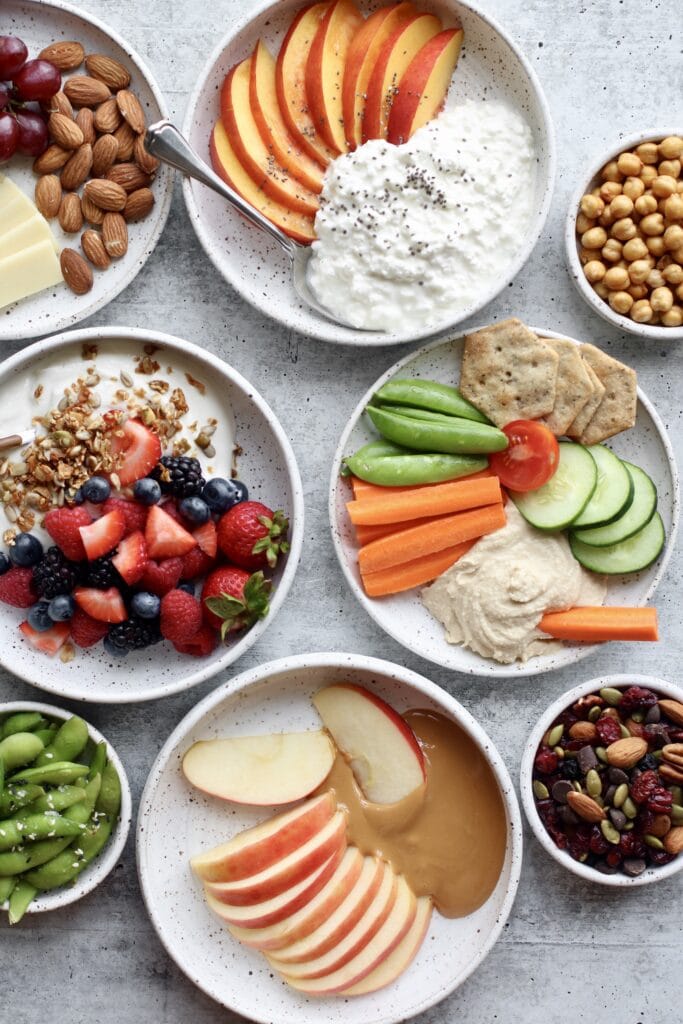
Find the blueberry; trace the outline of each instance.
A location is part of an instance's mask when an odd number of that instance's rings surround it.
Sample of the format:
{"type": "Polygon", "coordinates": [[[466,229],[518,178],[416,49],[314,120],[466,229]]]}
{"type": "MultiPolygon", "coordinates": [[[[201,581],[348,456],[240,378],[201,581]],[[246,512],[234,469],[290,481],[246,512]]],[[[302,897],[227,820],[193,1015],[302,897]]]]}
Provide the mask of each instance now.
{"type": "Polygon", "coordinates": [[[248,490],[242,482],[237,480],[226,480],[222,478],[212,478],[205,486],[202,492],[202,497],[213,512],[223,513],[238,503],[248,500],[248,490]]]}
{"type": "Polygon", "coordinates": [[[48,611],[49,601],[39,601],[36,605],[32,606],[29,611],[27,616],[27,620],[30,626],[35,630],[41,632],[48,630],[52,627],[53,621],[49,615],[48,611]]]}
{"type": "Polygon", "coordinates": [[[184,518],[195,524],[200,525],[205,523],[209,520],[211,513],[208,504],[198,496],[191,496],[181,500],[179,507],[179,511],[184,518]]]}
{"type": "Polygon", "coordinates": [[[85,500],[82,487],[79,487],[73,496],[73,500],[74,504],[79,505],[83,504],[84,500],[85,500]]]}
{"type": "Polygon", "coordinates": [[[84,499],[94,504],[100,504],[106,501],[111,493],[111,486],[108,480],[101,476],[94,476],[83,484],[81,490],[84,499]]]}
{"type": "Polygon", "coordinates": [[[116,645],[111,641],[108,635],[103,639],[103,645],[107,653],[113,657],[122,658],[126,656],[129,652],[127,648],[116,645]]]}
{"type": "Polygon", "coordinates": [[[22,567],[32,567],[43,557],[43,546],[36,536],[29,533],[19,533],[16,538],[14,544],[9,547],[9,556],[10,560],[14,565],[22,567]]]}
{"type": "Polygon", "coordinates": [[[178,585],[176,589],[181,590],[187,593],[193,597],[195,596],[195,585],[190,582],[183,582],[178,585]]]}
{"type": "Polygon", "coordinates": [[[137,481],[134,486],[133,493],[137,501],[146,506],[150,506],[158,503],[162,493],[160,485],[157,481],[148,477],[137,481]]]}
{"type": "Polygon", "coordinates": [[[152,593],[144,592],[140,592],[133,595],[131,602],[131,609],[134,614],[144,619],[152,619],[158,617],[160,610],[160,598],[152,593]]]}
{"type": "Polygon", "coordinates": [[[55,597],[49,602],[48,611],[49,615],[53,622],[67,621],[72,617],[76,607],[74,599],[69,595],[62,594],[55,597]]]}
{"type": "Polygon", "coordinates": [[[8,571],[10,567],[10,562],[8,558],[4,553],[0,553],[0,575],[2,575],[8,571]]]}

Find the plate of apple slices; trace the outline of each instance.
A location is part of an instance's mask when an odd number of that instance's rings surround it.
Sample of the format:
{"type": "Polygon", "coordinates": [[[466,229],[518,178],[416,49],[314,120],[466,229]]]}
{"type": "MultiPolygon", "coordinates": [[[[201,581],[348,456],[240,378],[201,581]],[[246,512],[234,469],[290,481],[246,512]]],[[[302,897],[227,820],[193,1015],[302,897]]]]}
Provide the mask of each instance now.
{"type": "MultiPolygon", "coordinates": [[[[300,655],[253,668],[216,689],[187,715],[164,745],[150,773],[141,799],[137,835],[138,871],[148,913],[170,956],[196,985],[225,1007],[255,1021],[301,1024],[321,1021],[351,1024],[388,1024],[411,1017],[444,998],[467,978],[492,948],[510,912],[518,886],[522,854],[521,820],[515,793],[504,763],[485,732],[464,708],[429,680],[395,664],[359,655],[335,653],[300,655]],[[465,916],[442,916],[428,892],[420,891],[409,866],[355,831],[354,808],[338,772],[347,772],[364,808],[414,819],[436,777],[436,753],[412,729],[414,709],[456,728],[484,764],[500,806],[500,858],[485,898],[465,916]]],[[[473,788],[464,775],[461,788],[473,788]]],[[[472,865],[463,863],[463,877],[472,865]]]]}

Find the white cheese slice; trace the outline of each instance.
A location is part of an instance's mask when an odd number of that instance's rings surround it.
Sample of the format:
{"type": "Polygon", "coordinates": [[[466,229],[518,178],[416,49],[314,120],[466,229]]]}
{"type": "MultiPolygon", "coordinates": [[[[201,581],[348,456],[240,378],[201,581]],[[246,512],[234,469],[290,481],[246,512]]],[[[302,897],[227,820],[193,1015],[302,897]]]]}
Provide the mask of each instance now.
{"type": "Polygon", "coordinates": [[[61,282],[63,278],[53,243],[49,238],[23,249],[19,252],[0,260],[0,308],[61,282]]]}
{"type": "Polygon", "coordinates": [[[36,207],[23,193],[19,193],[0,205],[0,239],[8,232],[21,224],[36,214],[36,207]]]}
{"type": "Polygon", "coordinates": [[[47,221],[42,215],[36,212],[31,217],[0,236],[0,260],[47,239],[51,242],[56,250],[57,246],[47,221]]]}

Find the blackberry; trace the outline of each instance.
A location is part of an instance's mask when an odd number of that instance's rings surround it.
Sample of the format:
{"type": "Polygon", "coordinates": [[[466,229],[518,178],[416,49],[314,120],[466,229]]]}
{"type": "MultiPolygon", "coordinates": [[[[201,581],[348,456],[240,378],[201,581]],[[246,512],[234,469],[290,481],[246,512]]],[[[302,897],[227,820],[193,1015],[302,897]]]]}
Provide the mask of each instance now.
{"type": "Polygon", "coordinates": [[[133,617],[111,627],[107,635],[107,640],[112,647],[121,651],[138,650],[157,643],[161,638],[157,622],[133,617]]]}
{"type": "Polygon", "coordinates": [[[67,559],[60,549],[56,546],[49,547],[43,557],[33,569],[33,578],[35,589],[40,596],[50,600],[58,595],[71,593],[79,581],[79,565],[67,559]]]}
{"type": "Polygon", "coordinates": [[[565,758],[560,768],[560,773],[564,779],[571,781],[581,778],[581,772],[576,758],[565,758]]]}
{"type": "Polygon", "coordinates": [[[149,476],[159,482],[162,492],[180,498],[190,497],[201,493],[205,485],[205,481],[201,474],[201,467],[197,459],[189,457],[162,456],[158,464],[149,476]]]}
{"type": "Polygon", "coordinates": [[[99,589],[106,589],[119,583],[120,579],[116,570],[110,558],[115,552],[108,554],[83,565],[81,580],[83,585],[99,589]]]}

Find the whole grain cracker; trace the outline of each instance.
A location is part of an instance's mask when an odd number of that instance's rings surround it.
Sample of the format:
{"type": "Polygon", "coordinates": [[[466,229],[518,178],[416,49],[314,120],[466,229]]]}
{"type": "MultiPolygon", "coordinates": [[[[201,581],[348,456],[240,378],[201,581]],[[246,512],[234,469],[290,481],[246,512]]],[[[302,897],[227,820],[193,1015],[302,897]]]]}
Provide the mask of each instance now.
{"type": "Polygon", "coordinates": [[[553,339],[545,338],[543,339],[558,355],[560,360],[558,369],[555,404],[550,414],[541,420],[557,436],[563,436],[594,393],[594,389],[586,364],[581,357],[580,346],[566,339],[553,339]]]}
{"type": "Polygon", "coordinates": [[[635,371],[593,345],[585,344],[582,347],[582,356],[598,377],[605,389],[602,400],[594,414],[579,436],[579,442],[588,445],[597,444],[618,433],[634,426],[636,420],[637,398],[637,379],[635,371]]]}
{"type": "Polygon", "coordinates": [[[605,388],[597,375],[588,362],[584,361],[590,379],[593,386],[593,392],[584,406],[573,422],[571,423],[566,432],[567,436],[577,440],[590,421],[600,404],[605,393],[605,388]]]}

